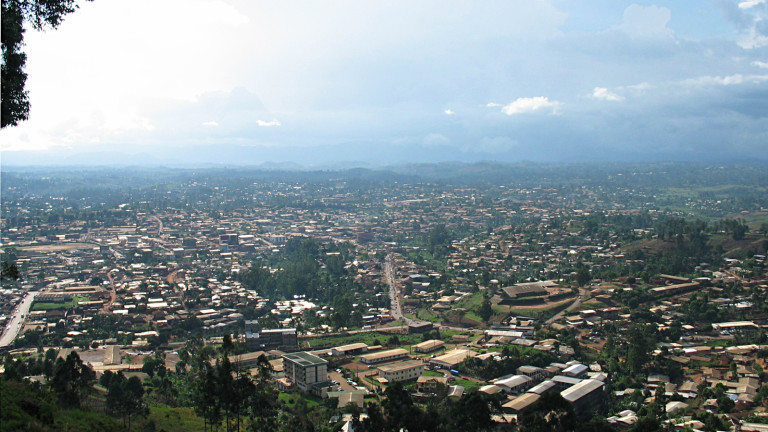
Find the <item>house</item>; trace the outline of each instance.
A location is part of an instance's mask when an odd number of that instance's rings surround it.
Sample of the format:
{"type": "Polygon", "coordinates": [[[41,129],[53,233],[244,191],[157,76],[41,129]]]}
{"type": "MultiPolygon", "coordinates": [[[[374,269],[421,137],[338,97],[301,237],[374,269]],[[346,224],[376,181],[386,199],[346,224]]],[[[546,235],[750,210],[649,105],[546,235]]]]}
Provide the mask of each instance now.
{"type": "Polygon", "coordinates": [[[430,359],[430,364],[445,369],[455,369],[456,366],[465,360],[470,357],[474,357],[478,354],[472,350],[454,349],[454,350],[447,352],[440,356],[430,359]]]}
{"type": "Polygon", "coordinates": [[[448,386],[448,377],[443,377],[423,376],[423,375],[418,377],[417,382],[417,388],[419,392],[426,393],[436,393],[440,387],[444,388],[448,386]]]}
{"type": "Polygon", "coordinates": [[[576,363],[571,365],[562,371],[563,375],[575,378],[582,378],[586,377],[587,373],[589,372],[589,368],[581,363],[576,363]]]}
{"type": "Polygon", "coordinates": [[[363,343],[355,343],[332,348],[331,352],[333,356],[340,356],[355,355],[366,352],[368,348],[367,344],[363,343]]]}
{"type": "Polygon", "coordinates": [[[396,382],[416,379],[423,375],[424,369],[424,363],[420,360],[412,360],[378,367],[380,377],[385,379],[389,382],[396,382]]]}
{"type": "Polygon", "coordinates": [[[230,362],[235,370],[242,370],[256,368],[259,363],[259,359],[262,355],[266,357],[266,353],[263,351],[252,352],[229,356],[230,362]]]}
{"type": "Polygon", "coordinates": [[[533,381],[530,377],[523,375],[515,375],[510,377],[499,380],[494,382],[495,385],[503,389],[506,393],[511,394],[519,394],[523,392],[532,386],[533,381]]]}
{"type": "Polygon", "coordinates": [[[600,407],[605,401],[604,383],[596,380],[586,379],[562,391],[561,395],[564,399],[573,404],[574,412],[581,417],[587,417],[592,412],[600,407]]]}
{"type": "Polygon", "coordinates": [[[518,413],[522,411],[537,402],[541,396],[537,394],[533,393],[526,393],[521,395],[502,405],[503,411],[513,413],[518,413]]]}
{"type": "Polygon", "coordinates": [[[429,340],[412,346],[413,351],[419,353],[427,353],[438,350],[444,348],[444,342],[440,340],[429,340]]]}
{"type": "Polygon", "coordinates": [[[527,376],[536,381],[541,381],[550,374],[544,369],[539,367],[527,365],[517,367],[517,372],[518,374],[527,376]]]}
{"type": "Polygon", "coordinates": [[[396,360],[408,357],[408,351],[404,349],[395,349],[391,350],[374,353],[365,354],[360,356],[360,361],[365,364],[369,364],[378,363],[396,360]]]}

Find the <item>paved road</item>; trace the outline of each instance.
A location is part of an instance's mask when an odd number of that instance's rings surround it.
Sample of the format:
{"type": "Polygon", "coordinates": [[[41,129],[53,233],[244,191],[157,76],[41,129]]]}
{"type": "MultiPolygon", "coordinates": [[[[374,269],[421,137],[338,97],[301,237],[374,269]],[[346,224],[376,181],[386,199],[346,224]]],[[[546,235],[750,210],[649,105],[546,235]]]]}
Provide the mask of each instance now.
{"type": "Polygon", "coordinates": [[[14,310],[14,317],[10,322],[5,331],[0,338],[0,347],[6,347],[12,344],[23,326],[23,323],[28,314],[34,299],[38,292],[28,292],[28,293],[14,310]]]}
{"type": "Polygon", "coordinates": [[[385,266],[385,273],[387,281],[389,294],[391,305],[390,309],[393,317],[396,320],[404,321],[409,324],[413,321],[402,314],[401,306],[399,298],[399,292],[395,280],[395,273],[392,253],[386,257],[385,266]]]}
{"type": "Polygon", "coordinates": [[[150,218],[156,221],[158,225],[158,235],[162,234],[163,230],[163,223],[158,217],[153,215],[150,218]]]}
{"type": "Polygon", "coordinates": [[[545,324],[546,325],[550,324],[556,321],[562,317],[567,313],[573,310],[581,305],[582,298],[587,295],[587,290],[583,288],[579,288],[579,295],[577,299],[570,305],[565,309],[555,315],[546,321],[545,324]]]}

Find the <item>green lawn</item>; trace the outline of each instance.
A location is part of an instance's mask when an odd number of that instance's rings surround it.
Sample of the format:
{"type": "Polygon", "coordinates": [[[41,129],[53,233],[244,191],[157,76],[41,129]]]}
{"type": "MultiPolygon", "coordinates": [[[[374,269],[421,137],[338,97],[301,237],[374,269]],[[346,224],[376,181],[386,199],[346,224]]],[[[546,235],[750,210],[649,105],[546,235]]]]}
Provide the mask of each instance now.
{"type": "MultiPolygon", "coordinates": [[[[140,422],[145,425],[154,424],[156,430],[161,430],[183,432],[195,432],[203,430],[204,426],[204,419],[195,414],[193,408],[187,407],[171,407],[164,405],[152,405],[150,408],[150,413],[146,420],[133,421],[136,423],[140,422]]],[[[150,430],[146,428],[143,430],[150,430]]]]}
{"type": "Polygon", "coordinates": [[[456,379],[450,382],[451,385],[460,385],[464,387],[466,391],[476,388],[480,388],[483,384],[468,380],[460,379],[456,379]]]}
{"type": "Polygon", "coordinates": [[[575,300],[572,298],[570,298],[556,304],[538,308],[511,308],[510,312],[520,315],[538,317],[536,318],[544,319],[549,317],[555,314],[569,305],[575,300]]]}
{"type": "Polygon", "coordinates": [[[290,407],[294,407],[299,400],[303,399],[306,403],[307,407],[312,408],[316,407],[321,403],[321,399],[315,396],[307,395],[298,392],[294,393],[287,393],[281,392],[278,397],[278,400],[290,407]]]}
{"type": "Polygon", "coordinates": [[[480,307],[483,300],[483,292],[478,291],[468,296],[463,299],[458,303],[457,302],[457,307],[461,307],[470,310],[478,310],[480,307]]]}
{"type": "Polygon", "coordinates": [[[438,320],[438,316],[434,312],[427,308],[423,308],[418,310],[417,317],[418,319],[432,322],[436,322],[438,320]]]}
{"type": "Polygon", "coordinates": [[[71,301],[63,303],[45,302],[35,302],[32,307],[32,311],[62,310],[66,310],[74,308],[81,301],[88,301],[90,297],[84,296],[75,296],[71,301]]]}

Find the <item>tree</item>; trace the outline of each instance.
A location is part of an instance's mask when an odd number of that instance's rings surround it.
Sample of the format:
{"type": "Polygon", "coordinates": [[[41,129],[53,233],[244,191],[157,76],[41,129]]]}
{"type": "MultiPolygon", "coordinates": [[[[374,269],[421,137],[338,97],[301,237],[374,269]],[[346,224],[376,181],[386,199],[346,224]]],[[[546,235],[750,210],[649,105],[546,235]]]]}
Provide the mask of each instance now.
{"type": "Polygon", "coordinates": [[[576,278],[577,284],[581,287],[585,286],[591,279],[589,269],[586,265],[581,262],[578,262],[576,268],[576,278]]]}
{"type": "Polygon", "coordinates": [[[24,43],[24,22],[28,23],[36,30],[41,30],[47,28],[58,28],[65,16],[75,11],[78,7],[74,0],[2,0],[2,120],[1,128],[17,125],[21,121],[28,119],[30,105],[27,91],[25,87],[27,75],[24,70],[26,62],[26,54],[21,50],[24,43]]]}
{"type": "Polygon", "coordinates": [[[483,321],[487,323],[490,319],[493,314],[493,310],[489,298],[485,295],[478,311],[478,315],[482,318],[483,321]]]}
{"type": "Polygon", "coordinates": [[[130,429],[132,416],[144,413],[146,408],[143,398],[144,394],[144,389],[139,377],[133,376],[127,380],[121,371],[116,374],[110,374],[109,379],[104,379],[107,375],[103,375],[100,383],[107,383],[108,387],[108,392],[106,400],[108,410],[112,413],[121,417],[124,425],[130,429]]]}
{"type": "Polygon", "coordinates": [[[20,277],[20,273],[18,268],[15,263],[11,263],[7,261],[3,261],[2,266],[2,270],[0,274],[0,280],[4,280],[8,279],[13,280],[18,280],[20,277]]]}
{"type": "Polygon", "coordinates": [[[95,380],[95,373],[91,368],[84,364],[76,352],[71,352],[66,359],[58,359],[54,369],[53,376],[50,384],[54,393],[65,406],[79,407],[82,399],[90,388],[91,383],[95,380]]]}

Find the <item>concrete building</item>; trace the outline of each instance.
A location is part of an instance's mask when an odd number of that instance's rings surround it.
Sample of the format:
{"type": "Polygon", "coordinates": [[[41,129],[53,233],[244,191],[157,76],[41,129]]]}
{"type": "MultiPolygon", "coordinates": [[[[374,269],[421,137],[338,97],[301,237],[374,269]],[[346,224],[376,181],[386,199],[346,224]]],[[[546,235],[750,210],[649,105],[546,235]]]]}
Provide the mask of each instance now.
{"type": "Polygon", "coordinates": [[[533,385],[533,381],[530,377],[523,375],[516,375],[494,382],[495,385],[503,389],[505,393],[512,394],[519,394],[524,392],[533,385]]]}
{"type": "Polygon", "coordinates": [[[576,363],[571,365],[562,371],[563,375],[575,378],[585,378],[590,369],[585,365],[578,363],[576,363]]]}
{"type": "Polygon", "coordinates": [[[576,384],[561,392],[562,397],[573,404],[574,412],[581,417],[587,417],[593,411],[597,410],[605,401],[604,383],[596,380],[588,379],[576,384]]]}
{"type": "Polygon", "coordinates": [[[328,381],[327,368],[328,362],[312,354],[304,352],[297,352],[283,355],[283,363],[285,375],[293,384],[303,391],[310,392],[312,388],[313,384],[324,383],[328,381]]]}
{"type": "Polygon", "coordinates": [[[414,352],[421,353],[427,353],[435,351],[444,348],[444,342],[440,340],[429,340],[412,346],[414,352]]]}
{"type": "Polygon", "coordinates": [[[257,320],[245,320],[245,326],[246,345],[249,349],[254,351],[259,350],[269,350],[278,349],[284,351],[296,351],[298,347],[296,328],[261,330],[257,320]]]}
{"type": "Polygon", "coordinates": [[[253,352],[229,356],[230,362],[235,370],[242,370],[256,368],[258,365],[259,357],[263,355],[266,357],[266,353],[263,351],[256,351],[258,352],[253,352]]]}
{"type": "Polygon", "coordinates": [[[404,349],[395,349],[391,350],[374,353],[366,354],[360,356],[360,361],[365,364],[371,364],[392,361],[408,357],[408,351],[404,349]]]}
{"type": "Polygon", "coordinates": [[[470,357],[474,357],[478,354],[475,351],[458,349],[456,349],[434,358],[430,359],[430,364],[446,369],[454,369],[459,364],[470,357]]]}
{"type": "Polygon", "coordinates": [[[417,388],[419,392],[426,393],[437,393],[438,389],[442,387],[448,387],[448,377],[443,377],[423,376],[423,375],[418,377],[417,382],[417,388]]]}
{"type": "Polygon", "coordinates": [[[526,365],[518,367],[517,372],[518,374],[527,376],[531,378],[536,381],[540,381],[544,379],[549,375],[546,369],[541,368],[535,366],[526,365]]]}
{"type": "Polygon", "coordinates": [[[416,379],[423,375],[424,369],[424,363],[420,360],[411,360],[408,361],[381,366],[378,368],[380,376],[390,382],[406,381],[416,379]]]}
{"type": "Polygon", "coordinates": [[[505,412],[518,413],[522,411],[532,405],[540,399],[540,395],[533,393],[526,393],[521,395],[510,401],[505,403],[502,407],[505,412]]]}
{"type": "Polygon", "coordinates": [[[354,343],[352,344],[335,347],[331,350],[333,356],[337,356],[356,355],[362,353],[367,352],[368,348],[367,344],[363,343],[354,343]]]}

